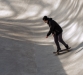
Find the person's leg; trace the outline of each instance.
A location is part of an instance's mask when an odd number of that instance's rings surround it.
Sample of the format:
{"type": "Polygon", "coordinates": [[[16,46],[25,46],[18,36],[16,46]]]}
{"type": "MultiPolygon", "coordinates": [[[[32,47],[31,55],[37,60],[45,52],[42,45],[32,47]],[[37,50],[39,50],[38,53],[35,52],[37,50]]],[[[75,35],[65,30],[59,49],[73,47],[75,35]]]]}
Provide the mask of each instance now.
{"type": "Polygon", "coordinates": [[[61,32],[58,36],[60,42],[68,49],[70,47],[63,41],[62,34],[61,32]]]}
{"type": "Polygon", "coordinates": [[[54,35],[54,40],[57,47],[57,51],[58,53],[60,49],[61,50],[59,43],[58,37],[55,33],[54,35]]]}

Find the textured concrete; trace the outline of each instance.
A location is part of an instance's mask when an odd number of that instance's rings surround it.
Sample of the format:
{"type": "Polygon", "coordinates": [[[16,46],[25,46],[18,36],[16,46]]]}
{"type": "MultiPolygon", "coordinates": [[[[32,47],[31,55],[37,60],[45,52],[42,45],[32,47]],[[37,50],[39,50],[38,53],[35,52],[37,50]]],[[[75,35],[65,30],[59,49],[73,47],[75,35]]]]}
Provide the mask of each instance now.
{"type": "MultiPolygon", "coordinates": [[[[83,75],[83,61],[82,57],[83,53],[83,12],[83,0],[0,0],[0,75],[83,75]],[[72,51],[68,53],[60,54],[62,55],[57,56],[53,54],[53,51],[56,51],[56,47],[54,43],[53,37],[51,36],[47,39],[45,38],[48,31],[48,26],[42,21],[42,17],[45,15],[51,17],[58,22],[63,29],[64,30],[63,34],[63,38],[67,44],[68,43],[72,48],[72,51]]],[[[62,49],[65,47],[61,44],[60,44],[62,49]]]]}

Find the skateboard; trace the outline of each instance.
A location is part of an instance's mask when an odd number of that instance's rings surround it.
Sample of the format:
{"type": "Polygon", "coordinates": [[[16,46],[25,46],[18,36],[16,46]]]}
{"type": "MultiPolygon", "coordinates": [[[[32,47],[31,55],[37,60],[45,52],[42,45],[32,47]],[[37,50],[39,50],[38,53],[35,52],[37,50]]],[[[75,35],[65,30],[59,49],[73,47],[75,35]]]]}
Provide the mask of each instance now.
{"type": "Polygon", "coordinates": [[[71,47],[68,49],[64,49],[60,50],[58,54],[56,53],[58,52],[53,52],[53,54],[60,55],[71,51],[71,47]]]}

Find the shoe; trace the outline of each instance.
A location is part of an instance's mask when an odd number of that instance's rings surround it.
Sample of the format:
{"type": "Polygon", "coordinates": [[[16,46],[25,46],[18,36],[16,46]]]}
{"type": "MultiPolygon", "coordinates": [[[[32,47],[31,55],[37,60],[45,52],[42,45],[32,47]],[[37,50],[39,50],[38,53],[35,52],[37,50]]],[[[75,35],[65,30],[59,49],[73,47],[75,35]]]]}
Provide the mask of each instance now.
{"type": "Polygon", "coordinates": [[[61,50],[62,49],[57,49],[57,52],[60,52],[61,50]]]}
{"type": "Polygon", "coordinates": [[[66,49],[70,49],[71,47],[70,48],[67,44],[66,47],[65,45],[66,49]]]}
{"type": "Polygon", "coordinates": [[[59,55],[60,50],[61,52],[61,47],[60,49],[57,49],[57,55],[59,55]]]}
{"type": "Polygon", "coordinates": [[[57,49],[57,52],[53,52],[53,54],[55,54],[59,55],[59,53],[61,50],[62,49],[57,49]]]}

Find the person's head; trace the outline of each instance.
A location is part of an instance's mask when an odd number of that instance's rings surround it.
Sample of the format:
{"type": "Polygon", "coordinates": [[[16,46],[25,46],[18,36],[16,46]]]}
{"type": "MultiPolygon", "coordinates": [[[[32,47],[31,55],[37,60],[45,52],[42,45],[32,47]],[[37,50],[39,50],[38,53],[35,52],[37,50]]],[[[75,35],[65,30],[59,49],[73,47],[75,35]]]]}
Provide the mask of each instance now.
{"type": "Polygon", "coordinates": [[[45,16],[44,15],[43,20],[46,24],[48,22],[48,18],[49,17],[45,16]]]}

